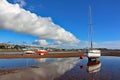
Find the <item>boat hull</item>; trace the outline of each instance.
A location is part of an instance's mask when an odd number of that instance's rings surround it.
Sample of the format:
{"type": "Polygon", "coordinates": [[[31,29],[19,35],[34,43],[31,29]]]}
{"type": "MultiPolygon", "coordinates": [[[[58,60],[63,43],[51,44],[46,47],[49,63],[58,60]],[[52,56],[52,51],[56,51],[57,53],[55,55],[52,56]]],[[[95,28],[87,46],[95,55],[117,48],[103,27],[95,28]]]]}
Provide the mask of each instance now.
{"type": "Polygon", "coordinates": [[[101,55],[101,51],[99,50],[89,50],[86,54],[88,58],[99,58],[101,55]]]}
{"type": "Polygon", "coordinates": [[[35,54],[35,51],[24,51],[24,53],[29,54],[35,54]]]}

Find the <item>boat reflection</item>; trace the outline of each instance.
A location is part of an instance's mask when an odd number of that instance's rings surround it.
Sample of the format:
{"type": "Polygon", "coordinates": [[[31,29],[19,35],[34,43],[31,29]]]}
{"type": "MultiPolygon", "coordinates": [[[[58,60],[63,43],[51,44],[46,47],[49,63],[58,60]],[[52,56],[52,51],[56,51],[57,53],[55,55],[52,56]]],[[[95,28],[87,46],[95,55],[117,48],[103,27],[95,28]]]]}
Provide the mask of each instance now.
{"type": "Polygon", "coordinates": [[[87,72],[93,75],[91,75],[92,77],[91,76],[92,79],[90,80],[96,80],[97,76],[97,73],[101,70],[101,66],[102,66],[101,62],[96,60],[92,60],[94,61],[88,61],[87,66],[87,72]]]}
{"type": "Polygon", "coordinates": [[[46,62],[47,59],[45,58],[35,58],[36,61],[41,62],[46,62]]]}
{"type": "Polygon", "coordinates": [[[101,68],[101,62],[96,60],[92,61],[88,61],[87,66],[87,72],[90,73],[99,72],[101,68]]]}

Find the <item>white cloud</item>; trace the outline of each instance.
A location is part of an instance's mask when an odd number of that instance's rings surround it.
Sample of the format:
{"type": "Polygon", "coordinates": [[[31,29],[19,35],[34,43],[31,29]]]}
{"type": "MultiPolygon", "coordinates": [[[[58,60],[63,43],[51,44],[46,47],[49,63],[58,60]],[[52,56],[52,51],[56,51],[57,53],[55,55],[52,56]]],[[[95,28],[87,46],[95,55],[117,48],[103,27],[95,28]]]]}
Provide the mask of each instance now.
{"type": "MultiPolygon", "coordinates": [[[[34,44],[43,45],[41,46],[48,47],[52,47],[56,48],[54,47],[61,48],[67,48],[65,49],[69,48],[67,49],[78,48],[90,48],[90,42],[86,41],[80,41],[80,43],[76,45],[74,45],[62,44],[62,42],[56,41],[52,43],[48,43],[47,41],[41,40],[35,40],[34,44]]],[[[103,42],[93,42],[93,48],[102,48],[115,49],[120,49],[120,41],[105,41],[103,42]]]]}
{"type": "Polygon", "coordinates": [[[106,42],[102,42],[96,43],[96,47],[104,48],[113,49],[120,49],[120,41],[104,41],[106,42]]]}
{"type": "Polygon", "coordinates": [[[48,44],[46,40],[36,40],[32,43],[34,44],[43,46],[47,46],[48,44]]]}
{"type": "MultiPolygon", "coordinates": [[[[78,46],[81,46],[77,44],[72,44],[64,43],[60,41],[55,41],[49,42],[46,40],[34,40],[36,41],[32,42],[32,45],[37,45],[35,46],[39,45],[45,47],[59,48],[66,49],[78,48],[82,48],[78,46]]],[[[83,48],[83,45],[82,46],[83,48]]]]}
{"type": "Polygon", "coordinates": [[[53,44],[56,45],[61,45],[63,43],[61,41],[57,41],[53,44]]]}
{"type": "Polygon", "coordinates": [[[22,7],[26,5],[26,2],[23,0],[14,0],[14,3],[18,3],[20,7],[22,7]]]}
{"type": "MultiPolygon", "coordinates": [[[[111,41],[97,42],[93,42],[93,48],[102,48],[115,49],[120,49],[120,41],[119,40],[117,41],[111,41]]],[[[86,41],[80,41],[80,43],[75,47],[78,48],[90,48],[90,42],[86,41]]]]}
{"type": "MultiPolygon", "coordinates": [[[[40,39],[47,40],[47,39],[54,40],[59,42],[64,43],[74,44],[79,42],[79,40],[71,33],[65,30],[61,27],[60,26],[53,23],[51,18],[49,17],[44,17],[38,16],[34,13],[29,12],[31,11],[26,11],[26,10],[21,8],[18,4],[12,4],[8,2],[5,0],[0,0],[0,29],[5,29],[12,30],[16,32],[29,34],[37,36],[39,36],[40,39]]],[[[24,0],[19,0],[22,1],[24,0]]],[[[41,41],[40,42],[41,44],[41,41]]]]}

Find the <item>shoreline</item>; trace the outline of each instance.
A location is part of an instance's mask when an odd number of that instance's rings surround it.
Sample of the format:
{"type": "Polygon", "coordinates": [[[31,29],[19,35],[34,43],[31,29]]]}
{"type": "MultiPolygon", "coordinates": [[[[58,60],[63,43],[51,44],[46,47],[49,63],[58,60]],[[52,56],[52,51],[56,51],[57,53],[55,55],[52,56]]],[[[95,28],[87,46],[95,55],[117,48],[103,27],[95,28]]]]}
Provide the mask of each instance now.
{"type": "MultiPolygon", "coordinates": [[[[0,54],[0,59],[9,58],[7,59],[12,58],[59,58],[72,57],[80,57],[80,55],[84,55],[84,52],[76,52],[78,51],[74,52],[76,51],[72,52],[74,51],[68,51],[70,52],[63,51],[65,52],[47,52],[49,53],[45,55],[31,54],[24,54],[24,51],[23,54],[0,54]]],[[[100,56],[120,56],[120,51],[115,52],[117,51],[108,52],[110,51],[105,51],[101,53],[102,55],[100,56]]]]}
{"type": "Polygon", "coordinates": [[[31,54],[0,54],[0,59],[9,58],[59,58],[72,57],[79,57],[79,56],[83,54],[81,53],[54,53],[50,54],[50,53],[45,55],[31,54]]]}

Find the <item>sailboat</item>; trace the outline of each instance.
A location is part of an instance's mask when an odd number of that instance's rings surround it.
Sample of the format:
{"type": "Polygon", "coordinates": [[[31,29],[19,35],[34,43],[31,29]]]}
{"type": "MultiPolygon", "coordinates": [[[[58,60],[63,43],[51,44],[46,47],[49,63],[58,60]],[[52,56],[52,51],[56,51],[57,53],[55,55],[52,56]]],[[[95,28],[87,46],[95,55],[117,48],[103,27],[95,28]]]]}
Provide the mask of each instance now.
{"type": "Polygon", "coordinates": [[[92,58],[99,59],[99,58],[101,55],[101,51],[93,48],[92,37],[92,19],[91,10],[91,6],[89,6],[90,16],[90,46],[91,44],[89,51],[88,49],[87,56],[90,61],[92,58]]]}

